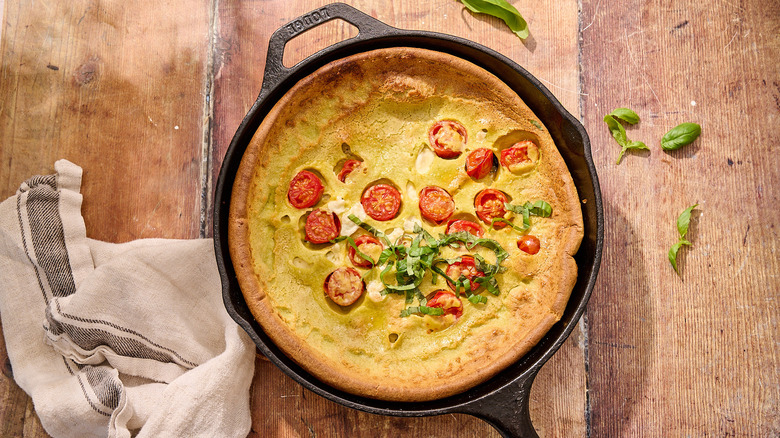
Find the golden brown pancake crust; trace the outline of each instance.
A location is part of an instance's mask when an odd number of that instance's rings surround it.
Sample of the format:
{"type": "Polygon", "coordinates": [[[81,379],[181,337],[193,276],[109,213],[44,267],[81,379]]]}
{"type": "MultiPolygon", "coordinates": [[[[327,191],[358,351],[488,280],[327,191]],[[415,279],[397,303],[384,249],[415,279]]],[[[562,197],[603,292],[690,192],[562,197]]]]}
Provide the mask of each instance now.
{"type": "MultiPolygon", "coordinates": [[[[371,398],[402,401],[424,401],[456,394],[483,382],[524,355],[561,318],[578,273],[573,257],[582,241],[583,225],[577,192],[567,168],[544,125],[509,87],[487,71],[452,55],[415,48],[389,48],[358,54],[330,63],[299,82],[275,105],[255,134],[244,155],[233,188],[229,224],[229,246],[239,283],[250,310],[277,346],[314,376],[341,390],[371,398]],[[542,250],[536,255],[525,254],[514,244],[521,235],[508,227],[494,231],[484,224],[485,236],[496,240],[511,254],[503,264],[508,270],[498,276],[501,295],[495,296],[483,291],[489,302],[475,305],[463,298],[463,315],[453,324],[428,316],[400,317],[400,311],[408,306],[403,296],[389,294],[377,302],[367,292],[354,304],[343,309],[326,298],[322,284],[328,273],[341,266],[350,266],[345,243],[313,245],[303,240],[304,215],[316,208],[349,209],[356,206],[365,187],[378,181],[395,185],[403,195],[400,213],[394,220],[382,222],[369,218],[365,221],[389,233],[420,213],[415,195],[428,184],[446,188],[456,201],[456,217],[475,219],[473,200],[476,193],[489,186],[506,192],[513,204],[543,199],[553,207],[551,218],[532,218],[530,233],[540,238],[542,250]],[[520,140],[531,140],[539,146],[539,161],[515,174],[502,167],[494,174],[475,182],[462,170],[467,152],[486,146],[497,152],[520,140]],[[430,158],[428,132],[431,125],[442,119],[460,121],[469,131],[465,154],[455,159],[430,158]],[[296,210],[287,200],[288,183],[298,172],[307,168],[322,178],[325,196],[312,208],[296,210]],[[364,163],[341,183],[337,177],[342,162],[353,157],[364,163]]],[[[443,234],[445,226],[423,220],[423,227],[435,236],[443,234]]],[[[425,277],[423,294],[445,287],[440,278],[436,286],[425,277]]],[[[366,285],[377,281],[377,268],[365,276],[366,285]]],[[[446,257],[457,257],[463,250],[447,249],[446,257]]]]}

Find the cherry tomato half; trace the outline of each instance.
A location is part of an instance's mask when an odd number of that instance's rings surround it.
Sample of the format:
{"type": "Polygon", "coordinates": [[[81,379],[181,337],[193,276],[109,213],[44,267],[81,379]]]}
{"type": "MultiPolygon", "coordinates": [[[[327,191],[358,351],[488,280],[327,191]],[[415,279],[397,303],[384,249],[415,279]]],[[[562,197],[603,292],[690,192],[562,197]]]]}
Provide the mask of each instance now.
{"type": "Polygon", "coordinates": [[[429,131],[429,139],[431,146],[436,154],[439,158],[449,159],[456,158],[461,155],[465,148],[467,141],[467,132],[465,127],[459,122],[450,120],[441,120],[432,125],[429,131]]]}
{"type": "Polygon", "coordinates": [[[488,175],[491,171],[493,169],[495,156],[492,150],[487,148],[481,148],[473,151],[467,155],[465,167],[466,173],[471,177],[475,179],[480,179],[488,175]]]}
{"type": "Polygon", "coordinates": [[[327,276],[324,283],[324,289],[326,294],[332,301],[340,306],[348,306],[356,302],[362,294],[365,286],[360,275],[354,268],[346,267],[340,267],[327,276]]]}
{"type": "Polygon", "coordinates": [[[472,221],[459,219],[461,220],[453,220],[447,223],[446,234],[464,231],[469,233],[477,237],[483,237],[484,232],[481,226],[477,223],[472,221]]]}
{"type": "Polygon", "coordinates": [[[361,165],[361,161],[352,159],[345,162],[337,177],[341,182],[345,182],[346,177],[350,174],[353,170],[361,165]]]}
{"type": "Polygon", "coordinates": [[[317,244],[326,243],[339,236],[341,228],[339,218],[333,213],[322,209],[318,209],[311,212],[306,219],[305,227],[306,241],[317,244]]]}
{"type": "MultiPolygon", "coordinates": [[[[481,285],[472,281],[476,278],[485,276],[484,272],[478,270],[475,263],[475,259],[471,256],[462,256],[461,261],[450,264],[446,270],[446,274],[452,279],[457,281],[461,275],[469,279],[471,290],[473,291],[477,290],[481,285]]],[[[448,281],[449,286],[455,291],[455,285],[448,281]]],[[[461,289],[463,294],[465,294],[465,290],[461,289]]]]}
{"type": "Polygon", "coordinates": [[[299,209],[308,208],[316,204],[322,195],[324,188],[322,182],[318,176],[311,172],[306,170],[301,170],[291,181],[288,190],[288,199],[292,206],[299,209]]]}
{"type": "MultiPolygon", "coordinates": [[[[377,261],[374,254],[383,250],[382,246],[379,240],[372,235],[368,234],[359,235],[355,240],[355,246],[363,253],[372,258],[375,262],[377,261]]],[[[360,267],[367,268],[372,266],[372,263],[358,255],[353,246],[348,246],[348,256],[353,265],[360,267]]]]}
{"type": "Polygon", "coordinates": [[[539,156],[538,146],[533,142],[529,140],[514,143],[514,145],[501,151],[500,161],[502,165],[506,167],[511,171],[515,171],[520,169],[525,165],[534,163],[538,160],[539,156]]]}
{"type": "Polygon", "coordinates": [[[451,314],[458,318],[462,315],[463,309],[462,303],[459,297],[456,296],[454,292],[445,289],[441,289],[431,293],[432,297],[427,300],[426,306],[429,307],[439,308],[443,309],[445,315],[449,315],[451,314]]]}
{"type": "MultiPolygon", "coordinates": [[[[487,224],[491,224],[492,219],[497,218],[503,218],[506,213],[505,205],[507,198],[503,192],[495,189],[484,189],[476,195],[474,203],[477,216],[487,224]]],[[[502,222],[496,222],[494,228],[502,228],[507,225],[502,222]]]]}
{"type": "Polygon", "coordinates": [[[421,190],[419,198],[419,208],[422,216],[427,219],[436,223],[440,223],[448,219],[455,212],[455,204],[451,195],[443,188],[436,186],[427,186],[421,190]]]}
{"type": "Polygon", "coordinates": [[[366,189],[361,198],[361,203],[366,213],[375,220],[386,221],[394,218],[398,213],[401,202],[401,196],[399,191],[394,187],[387,184],[376,184],[366,189]]]}
{"type": "Polygon", "coordinates": [[[531,255],[534,255],[538,253],[540,249],[540,241],[536,236],[532,235],[526,235],[517,240],[517,245],[519,249],[531,255]]]}

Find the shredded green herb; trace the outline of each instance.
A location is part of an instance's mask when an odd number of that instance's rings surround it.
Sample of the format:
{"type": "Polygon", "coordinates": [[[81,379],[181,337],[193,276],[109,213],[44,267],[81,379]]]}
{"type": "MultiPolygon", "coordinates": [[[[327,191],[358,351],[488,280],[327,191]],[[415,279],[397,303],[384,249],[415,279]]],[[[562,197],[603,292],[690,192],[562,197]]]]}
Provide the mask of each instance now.
{"type": "MultiPolygon", "coordinates": [[[[492,295],[499,295],[498,283],[495,275],[506,270],[500,265],[510,254],[495,240],[487,238],[479,238],[465,231],[440,236],[436,238],[416,223],[412,233],[405,238],[398,238],[399,244],[392,244],[385,234],[353,215],[348,215],[349,219],[368,232],[385,241],[387,247],[383,250],[378,259],[371,267],[380,268],[379,279],[384,287],[382,295],[393,293],[403,295],[408,305],[412,304],[416,298],[419,305],[408,307],[401,312],[401,317],[417,314],[439,315],[442,309],[426,307],[426,300],[419,288],[428,272],[431,272],[431,283],[435,285],[439,275],[455,286],[457,295],[461,290],[465,293],[469,301],[475,304],[487,302],[487,298],[473,293],[482,283],[492,295]],[[442,263],[449,264],[459,262],[462,258],[444,259],[439,257],[441,249],[447,247],[459,247],[462,245],[470,251],[479,245],[494,252],[496,259],[495,264],[489,263],[480,254],[475,254],[475,266],[486,275],[470,281],[463,276],[457,279],[450,278],[438,265],[442,263]]],[[[535,204],[527,203],[529,211],[533,209],[538,212],[545,212],[544,202],[535,204]]],[[[348,238],[347,242],[353,245],[354,241],[348,238]]],[[[371,259],[363,253],[362,258],[371,259]]]]}
{"type": "Polygon", "coordinates": [[[522,205],[517,205],[506,203],[504,205],[507,210],[522,216],[522,226],[519,226],[503,218],[494,218],[491,223],[503,222],[509,225],[515,230],[523,234],[531,227],[530,218],[532,216],[545,217],[550,217],[552,213],[552,208],[550,204],[543,200],[538,200],[533,203],[529,201],[522,205]]]}

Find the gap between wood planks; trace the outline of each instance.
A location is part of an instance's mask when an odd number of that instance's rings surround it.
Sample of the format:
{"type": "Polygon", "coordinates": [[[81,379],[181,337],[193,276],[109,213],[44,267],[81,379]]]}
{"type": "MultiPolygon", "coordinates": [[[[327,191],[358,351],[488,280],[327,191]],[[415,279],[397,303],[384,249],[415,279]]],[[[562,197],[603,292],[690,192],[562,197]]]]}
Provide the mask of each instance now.
{"type": "MultiPolygon", "coordinates": [[[[591,382],[589,377],[590,369],[589,342],[588,311],[587,305],[579,322],[582,337],[581,339],[583,356],[585,381],[585,403],[583,415],[584,415],[586,437],[591,437],[592,433],[592,415],[590,389],[591,382]]],[[[583,92],[585,79],[583,68],[583,32],[594,23],[596,19],[601,1],[597,2],[593,16],[590,22],[587,26],[583,27],[584,22],[583,11],[583,0],[578,0],[578,20],[577,51],[578,77],[577,86],[578,112],[579,110],[578,120],[585,126],[584,115],[584,96],[583,92]]]]}
{"type": "Polygon", "coordinates": [[[209,34],[208,57],[205,76],[203,109],[204,107],[201,153],[200,176],[201,185],[199,221],[199,237],[204,238],[209,236],[208,226],[209,222],[209,214],[211,214],[213,201],[212,187],[213,183],[213,131],[214,109],[213,105],[214,97],[214,83],[218,67],[216,63],[217,58],[217,46],[216,42],[219,36],[218,17],[219,0],[211,0],[209,16],[209,34]]]}

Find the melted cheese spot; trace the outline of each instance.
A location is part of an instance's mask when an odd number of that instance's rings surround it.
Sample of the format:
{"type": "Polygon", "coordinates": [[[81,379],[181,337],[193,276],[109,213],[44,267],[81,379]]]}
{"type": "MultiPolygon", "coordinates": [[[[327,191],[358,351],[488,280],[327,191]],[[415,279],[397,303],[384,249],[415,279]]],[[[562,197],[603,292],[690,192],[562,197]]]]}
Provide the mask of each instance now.
{"type": "Polygon", "coordinates": [[[404,222],[403,226],[404,230],[404,231],[409,232],[409,233],[414,232],[415,224],[422,226],[422,222],[417,218],[413,216],[409,216],[404,222]]]}
{"type": "Polygon", "coordinates": [[[346,204],[344,200],[340,197],[335,200],[328,202],[326,205],[326,209],[331,212],[339,215],[346,211],[346,204]]]}
{"type": "Polygon", "coordinates": [[[461,168],[458,173],[450,182],[447,189],[452,195],[470,178],[463,168],[461,168]]]}
{"type": "Polygon", "coordinates": [[[384,285],[380,281],[376,280],[371,280],[366,287],[367,293],[368,298],[373,302],[377,303],[381,302],[385,300],[385,296],[382,295],[381,292],[384,288],[384,285]]]}
{"type": "Polygon", "coordinates": [[[419,201],[419,196],[416,189],[415,185],[410,181],[408,183],[407,181],[406,191],[407,199],[409,200],[408,202],[414,203],[418,203],[419,201]]]}
{"type": "Polygon", "coordinates": [[[415,164],[415,168],[419,174],[427,174],[429,171],[434,160],[436,156],[434,152],[428,147],[423,147],[419,153],[416,160],[415,164]]]}
{"type": "Polygon", "coordinates": [[[345,236],[349,236],[356,232],[359,226],[349,219],[349,215],[354,215],[362,221],[366,220],[367,216],[365,212],[361,203],[357,203],[348,210],[340,216],[341,222],[341,231],[340,235],[345,236]]]}

